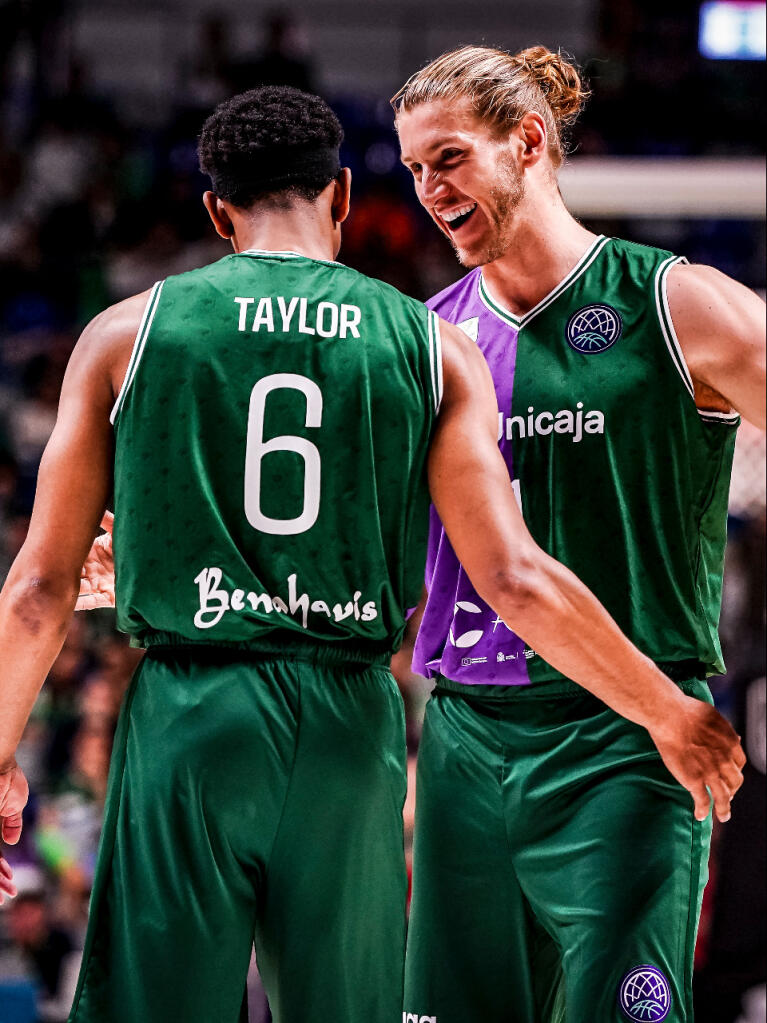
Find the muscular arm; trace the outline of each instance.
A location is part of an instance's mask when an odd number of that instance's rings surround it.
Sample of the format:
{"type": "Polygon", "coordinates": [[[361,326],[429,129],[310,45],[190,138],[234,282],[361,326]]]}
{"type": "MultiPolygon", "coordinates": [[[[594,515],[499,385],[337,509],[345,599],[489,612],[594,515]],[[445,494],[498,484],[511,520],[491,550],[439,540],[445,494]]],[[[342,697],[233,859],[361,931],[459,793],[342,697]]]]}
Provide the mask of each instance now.
{"type": "Polygon", "coordinates": [[[711,726],[721,734],[708,737],[722,755],[715,771],[707,764],[705,778],[694,764],[684,771],[668,762],[674,758],[664,730],[667,722],[693,713],[717,713],[698,701],[691,701],[645,656],[631,644],[599,602],[573,574],[538,547],[524,524],[497,442],[496,400],[490,373],[478,349],[456,327],[442,323],[444,397],[429,457],[429,481],[433,500],[454,549],[480,596],[541,656],[623,716],[648,729],[670,768],[694,796],[698,815],[704,817],[710,804],[704,786],[709,784],[721,816],[729,815],[729,795],[740,783],[739,769],[744,760],[733,732],[720,716],[711,726]]]}
{"type": "Polygon", "coordinates": [[[57,421],[41,463],[34,506],[28,536],[12,566],[0,596],[0,813],[5,841],[16,841],[21,827],[20,813],[27,794],[19,789],[14,754],[40,687],[63,643],[79,589],[81,568],[99,526],[112,485],[113,453],[112,431],[109,417],[116,390],[123,376],[147,296],[138,296],[103,313],[87,327],[74,350],[63,383],[57,421]]]}
{"type": "Polygon", "coordinates": [[[668,299],[672,322],[694,384],[696,404],[701,408],[729,411],[732,407],[761,429],[765,429],[765,304],[754,293],[713,268],[700,265],[676,265],[668,274],[668,299]]]}

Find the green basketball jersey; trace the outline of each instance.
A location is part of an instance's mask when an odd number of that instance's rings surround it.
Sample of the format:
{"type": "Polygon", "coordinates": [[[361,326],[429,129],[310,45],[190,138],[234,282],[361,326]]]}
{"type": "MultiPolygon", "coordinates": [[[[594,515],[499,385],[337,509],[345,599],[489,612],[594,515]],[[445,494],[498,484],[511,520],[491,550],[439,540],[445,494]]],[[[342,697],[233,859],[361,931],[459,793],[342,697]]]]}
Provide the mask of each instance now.
{"type": "Polygon", "coordinates": [[[177,643],[230,644],[257,647],[262,643],[331,641],[377,655],[393,650],[401,640],[407,608],[419,601],[429,516],[425,456],[441,393],[441,363],[436,316],[419,303],[340,264],[287,253],[249,251],[158,283],[152,291],[113,416],[116,434],[114,542],[118,625],[141,645],[177,643]]]}
{"type": "MultiPolygon", "coordinates": [[[[658,662],[699,662],[678,668],[688,674],[723,671],[717,629],[721,597],[729,481],[738,415],[698,410],[692,382],[669,315],[665,280],[678,258],[664,251],[605,237],[598,238],[563,282],[524,316],[516,316],[494,299],[479,269],[430,301],[431,308],[472,335],[488,361],[495,384],[499,413],[498,437],[526,522],[534,538],[549,554],[569,567],[594,592],[635,645],[658,662]]],[[[516,636],[476,594],[435,521],[430,542],[426,573],[430,593],[415,651],[415,670],[469,684],[517,685],[560,678],[560,674],[516,636]]]]}

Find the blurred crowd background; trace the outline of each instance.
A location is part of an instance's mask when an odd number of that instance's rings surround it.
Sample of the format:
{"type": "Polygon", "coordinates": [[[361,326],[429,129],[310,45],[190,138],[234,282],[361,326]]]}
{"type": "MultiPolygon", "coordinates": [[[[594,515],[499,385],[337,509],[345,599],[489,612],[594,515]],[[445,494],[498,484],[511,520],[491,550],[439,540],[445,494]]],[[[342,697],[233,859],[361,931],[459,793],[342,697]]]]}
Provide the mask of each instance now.
{"type": "MultiPolygon", "coordinates": [[[[515,49],[540,42],[567,52],[583,64],[594,95],[573,137],[574,160],[620,157],[737,158],[729,185],[738,192],[738,169],[763,154],[764,126],[760,109],[764,45],[744,31],[722,58],[702,35],[701,5],[687,0],[520,0],[467,5],[426,3],[415,10],[403,0],[354,5],[346,0],[307,0],[297,12],[254,4],[44,0],[0,0],[0,583],[26,535],[40,456],[53,426],[64,367],[80,330],[100,309],[169,275],[222,257],[228,249],[211,231],[199,197],[207,184],[196,168],[196,138],[205,116],[223,97],[261,83],[288,84],[320,92],[335,106],[347,133],[342,157],[354,174],[354,209],[344,232],[343,261],[424,299],[462,274],[451,251],[421,212],[399,161],[388,98],[412,71],[444,50],[469,41],[515,49]]],[[[110,611],[77,615],[36,706],[18,755],[32,789],[22,843],[10,853],[21,894],[0,910],[0,1023],[60,1023],[66,1019],[78,966],[103,805],[111,742],[122,695],[139,657],[115,631],[110,611]]],[[[702,1023],[754,1023],[765,1018],[765,521],[764,438],[746,426],[740,430],[732,495],[722,629],[729,674],[711,681],[717,704],[733,720],[747,747],[750,764],[729,825],[717,829],[696,959],[696,1018],[702,1023]]],[[[693,261],[710,263],[763,294],[765,285],[764,208],[741,218],[707,209],[700,217],[592,216],[585,222],[595,230],[673,249],[693,261]]],[[[427,684],[410,672],[407,647],[393,663],[408,709],[409,748],[414,765],[427,684]]],[[[254,973],[250,1011],[254,1023],[269,1016],[254,973]]],[[[760,21],[764,26],[764,3],[746,4],[760,21]]],[[[412,797],[405,811],[412,830],[412,797]]]]}

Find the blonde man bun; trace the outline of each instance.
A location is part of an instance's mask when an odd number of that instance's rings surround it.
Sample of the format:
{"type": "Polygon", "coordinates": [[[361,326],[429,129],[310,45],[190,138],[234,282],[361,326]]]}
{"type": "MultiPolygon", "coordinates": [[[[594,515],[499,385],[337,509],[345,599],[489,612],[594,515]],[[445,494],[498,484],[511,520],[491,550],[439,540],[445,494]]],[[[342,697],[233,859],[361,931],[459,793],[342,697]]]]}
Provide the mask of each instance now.
{"type": "Polygon", "coordinates": [[[517,54],[514,59],[518,64],[534,81],[543,94],[559,125],[568,126],[576,121],[589,94],[575,66],[558,53],[553,52],[542,46],[534,46],[526,49],[517,54]]]}

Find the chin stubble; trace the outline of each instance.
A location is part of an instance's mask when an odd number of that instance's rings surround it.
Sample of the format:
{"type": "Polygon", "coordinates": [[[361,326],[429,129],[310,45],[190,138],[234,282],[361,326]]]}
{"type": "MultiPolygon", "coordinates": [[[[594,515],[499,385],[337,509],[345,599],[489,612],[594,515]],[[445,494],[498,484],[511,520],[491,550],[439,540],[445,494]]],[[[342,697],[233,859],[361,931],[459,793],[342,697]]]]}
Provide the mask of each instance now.
{"type": "Polygon", "coordinates": [[[466,269],[474,269],[494,261],[504,254],[510,248],[514,215],[523,198],[525,189],[522,174],[513,162],[500,158],[498,162],[498,180],[491,190],[491,198],[493,202],[491,213],[494,228],[493,236],[488,242],[484,250],[478,253],[463,252],[451,237],[450,239],[459,261],[466,269]]]}

